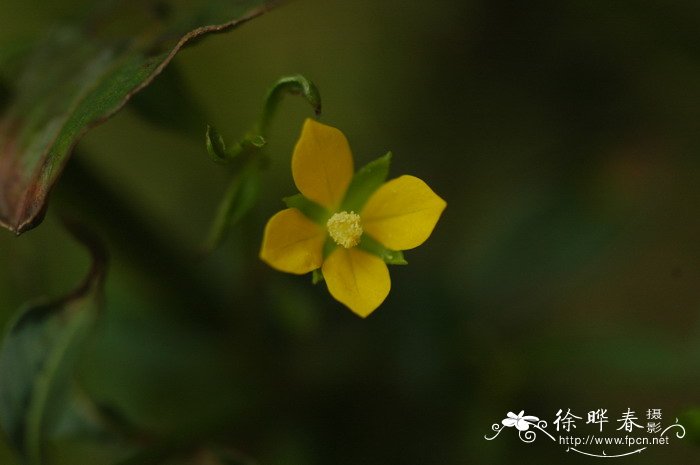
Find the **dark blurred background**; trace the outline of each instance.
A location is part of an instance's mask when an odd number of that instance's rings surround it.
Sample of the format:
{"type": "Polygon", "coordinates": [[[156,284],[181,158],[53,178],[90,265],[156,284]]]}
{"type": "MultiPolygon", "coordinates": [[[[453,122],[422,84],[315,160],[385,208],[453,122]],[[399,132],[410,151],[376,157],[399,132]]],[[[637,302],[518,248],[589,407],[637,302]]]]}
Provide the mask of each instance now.
{"type": "MultiPolygon", "coordinates": [[[[130,106],[82,140],[77,158],[120,196],[120,201],[174,250],[194,250],[204,236],[230,175],[208,159],[202,139],[206,123],[215,124],[229,141],[241,135],[258,115],[267,87],[283,74],[302,73],[318,84],[325,104],[322,121],[342,129],[349,138],[358,166],[393,150],[392,176],[409,173],[422,177],[449,205],[429,242],[407,254],[409,267],[391,267],[393,289],[386,303],[367,320],[358,319],[307,278],[280,274],[256,260],[264,222],[283,206],[280,199],[295,192],[289,169],[289,156],[308,108],[299,98],[286,99],[271,132],[272,165],[258,207],[212,257],[187,263],[186,276],[199,276],[209,297],[223,303],[226,331],[212,331],[196,304],[183,310],[183,290],[133,258],[153,245],[136,237],[112,238],[106,321],[80,372],[88,392],[141,428],[166,437],[222,424],[212,435],[268,465],[584,463],[595,459],[577,456],[543,438],[528,446],[507,430],[491,443],[483,439],[508,411],[531,413],[551,422],[561,407],[582,416],[589,410],[608,408],[612,425],[623,411],[662,408],[666,425],[699,403],[700,345],[700,4],[696,1],[500,1],[297,0],[227,34],[210,37],[180,53],[173,63],[205,115],[191,134],[165,130],[146,121],[130,106]]],[[[37,296],[60,296],[76,285],[88,266],[87,255],[63,230],[52,207],[43,226],[19,238],[0,233],[0,316],[5,324],[22,303],[37,296]]],[[[0,6],[0,41],[27,40],[84,2],[73,1],[3,0],[0,6]]],[[[641,464],[697,462],[700,451],[688,437],[619,462],[641,464]]],[[[109,448],[77,442],[56,446],[56,463],[109,462],[109,448]]],[[[8,452],[1,452],[0,464],[15,464],[8,452]]]]}

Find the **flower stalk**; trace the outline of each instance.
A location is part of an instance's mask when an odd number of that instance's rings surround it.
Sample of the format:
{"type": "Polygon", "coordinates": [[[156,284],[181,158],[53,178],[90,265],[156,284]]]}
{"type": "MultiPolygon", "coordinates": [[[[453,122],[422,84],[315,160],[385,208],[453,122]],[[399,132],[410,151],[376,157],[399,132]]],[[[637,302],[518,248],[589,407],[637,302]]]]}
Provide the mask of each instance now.
{"type": "Polygon", "coordinates": [[[207,151],[214,162],[229,166],[234,175],[219,204],[215,218],[211,226],[203,248],[206,253],[211,252],[222,243],[231,227],[240,221],[254,206],[259,194],[261,171],[267,166],[268,160],[264,151],[267,144],[268,132],[272,121],[277,112],[280,102],[285,95],[300,95],[311,105],[316,116],[320,115],[322,106],[320,94],[314,83],[300,74],[281,78],[268,91],[262,111],[258,120],[242,139],[230,145],[226,144],[223,138],[214,127],[208,125],[205,137],[207,151]]]}

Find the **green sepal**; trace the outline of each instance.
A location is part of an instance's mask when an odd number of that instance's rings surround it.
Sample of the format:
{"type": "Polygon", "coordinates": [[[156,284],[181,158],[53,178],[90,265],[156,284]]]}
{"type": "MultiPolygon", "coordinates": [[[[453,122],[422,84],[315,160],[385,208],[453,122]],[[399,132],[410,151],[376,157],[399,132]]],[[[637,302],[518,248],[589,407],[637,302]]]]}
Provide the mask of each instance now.
{"type": "Polygon", "coordinates": [[[407,265],[408,263],[405,259],[402,251],[396,251],[385,247],[377,241],[367,234],[363,234],[358,245],[360,249],[377,256],[381,258],[385,263],[393,265],[407,265]]]}
{"type": "Polygon", "coordinates": [[[295,208],[301,211],[304,216],[316,223],[324,227],[331,215],[325,208],[307,198],[301,194],[297,194],[282,199],[288,208],[295,208]]]}
{"type": "Polygon", "coordinates": [[[324,281],[325,279],[323,275],[322,271],[320,268],[312,271],[312,284],[316,285],[317,284],[324,281]]]}
{"type": "Polygon", "coordinates": [[[339,247],[331,237],[327,237],[323,247],[322,255],[324,260],[338,247],[339,247]]]}
{"type": "Polygon", "coordinates": [[[392,154],[393,153],[390,152],[369,163],[356,172],[349,186],[344,199],[341,205],[341,211],[350,211],[359,212],[373,193],[384,183],[388,175],[392,154]]]}

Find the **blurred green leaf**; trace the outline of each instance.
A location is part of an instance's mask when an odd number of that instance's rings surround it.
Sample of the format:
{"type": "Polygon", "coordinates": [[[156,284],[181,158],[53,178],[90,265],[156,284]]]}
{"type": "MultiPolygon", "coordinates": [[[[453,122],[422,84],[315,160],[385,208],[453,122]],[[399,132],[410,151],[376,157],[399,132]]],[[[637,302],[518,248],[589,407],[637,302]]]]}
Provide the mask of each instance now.
{"type": "Polygon", "coordinates": [[[234,2],[207,0],[149,0],[141,2],[116,2],[104,0],[92,3],[96,11],[84,24],[52,29],[27,58],[16,82],[12,101],[0,117],[0,224],[17,233],[25,232],[41,221],[49,191],[60,175],[74,146],[86,131],[113,115],[134,95],[152,82],[183,46],[204,34],[231,29],[264,12],[277,2],[270,0],[245,0],[234,2]]]}
{"type": "Polygon", "coordinates": [[[60,428],[64,430],[74,429],[78,421],[74,415],[65,416],[66,410],[76,406],[73,374],[80,353],[101,308],[106,259],[104,251],[97,240],[83,230],[71,225],[74,235],[90,249],[93,259],[93,264],[88,275],[80,287],[67,296],[52,302],[41,302],[28,305],[11,325],[0,350],[0,422],[14,447],[32,464],[41,464],[46,437],[60,428]]]}
{"type": "Polygon", "coordinates": [[[252,208],[257,200],[260,191],[261,177],[260,169],[257,164],[253,163],[237,175],[233,179],[219,205],[215,219],[209,234],[206,246],[206,250],[212,250],[218,246],[232,226],[238,223],[252,208]]]}
{"type": "Polygon", "coordinates": [[[126,422],[117,412],[105,406],[96,404],[81,387],[74,384],[64,410],[60,418],[60,423],[42,445],[45,462],[54,465],[72,465],[83,461],[89,456],[91,465],[110,465],[135,454],[152,439],[141,431],[137,431],[132,424],[126,422]]]}
{"type": "Polygon", "coordinates": [[[347,191],[341,207],[341,211],[353,211],[359,213],[371,195],[385,182],[389,171],[392,153],[388,152],[387,154],[369,163],[356,172],[347,191]]]}

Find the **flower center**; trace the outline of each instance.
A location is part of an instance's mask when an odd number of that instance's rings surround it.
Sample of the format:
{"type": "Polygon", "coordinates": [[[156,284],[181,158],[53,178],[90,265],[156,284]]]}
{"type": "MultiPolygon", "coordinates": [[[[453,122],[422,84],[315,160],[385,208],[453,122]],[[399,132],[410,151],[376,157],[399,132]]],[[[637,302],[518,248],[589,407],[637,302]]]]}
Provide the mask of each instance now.
{"type": "Polygon", "coordinates": [[[339,245],[345,248],[350,248],[356,246],[360,241],[363,231],[361,224],[360,216],[354,212],[343,211],[335,214],[328,220],[326,225],[331,238],[339,245]]]}

